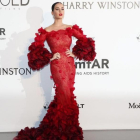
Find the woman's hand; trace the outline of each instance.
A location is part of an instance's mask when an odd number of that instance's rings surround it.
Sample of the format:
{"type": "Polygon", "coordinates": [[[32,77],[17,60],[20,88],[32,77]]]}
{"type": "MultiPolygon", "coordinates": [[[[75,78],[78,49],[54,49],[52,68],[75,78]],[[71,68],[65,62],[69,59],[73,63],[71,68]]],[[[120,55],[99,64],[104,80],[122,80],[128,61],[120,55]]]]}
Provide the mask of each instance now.
{"type": "Polygon", "coordinates": [[[53,56],[50,60],[51,61],[55,59],[60,59],[60,53],[56,52],[58,53],[54,53],[53,56]]]}
{"type": "Polygon", "coordinates": [[[74,58],[75,57],[77,57],[68,49],[67,49],[66,53],[68,57],[70,56],[74,58]]]}

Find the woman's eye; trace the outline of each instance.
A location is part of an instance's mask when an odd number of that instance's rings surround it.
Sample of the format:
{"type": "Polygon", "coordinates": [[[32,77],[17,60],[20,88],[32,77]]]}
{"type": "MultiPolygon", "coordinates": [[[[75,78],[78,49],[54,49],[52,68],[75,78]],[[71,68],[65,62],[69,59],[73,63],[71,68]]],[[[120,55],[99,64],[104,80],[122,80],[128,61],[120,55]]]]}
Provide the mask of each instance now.
{"type": "MultiPolygon", "coordinates": [[[[60,9],[55,9],[58,10],[60,9]]],[[[62,10],[64,10],[63,8],[62,10]]]]}

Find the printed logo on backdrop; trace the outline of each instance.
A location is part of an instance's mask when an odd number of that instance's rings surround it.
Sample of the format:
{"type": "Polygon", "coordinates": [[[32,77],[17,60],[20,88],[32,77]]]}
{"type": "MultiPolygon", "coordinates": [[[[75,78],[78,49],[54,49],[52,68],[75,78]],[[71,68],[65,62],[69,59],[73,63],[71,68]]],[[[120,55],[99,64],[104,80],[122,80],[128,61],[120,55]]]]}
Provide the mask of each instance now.
{"type": "Polygon", "coordinates": [[[67,9],[95,9],[92,7],[96,6],[100,8],[98,9],[139,9],[140,7],[140,1],[127,1],[129,2],[125,1],[117,1],[119,2],[111,1],[107,1],[99,2],[101,1],[94,2],[96,1],[92,2],[94,1],[79,2],[72,2],[68,1],[70,2],[63,2],[63,4],[66,8],[67,9]]]}
{"type": "Polygon", "coordinates": [[[134,104],[130,103],[129,104],[129,108],[136,109],[140,109],[140,102],[139,104],[133,103],[134,104]]]}
{"type": "Polygon", "coordinates": [[[30,1],[31,0],[0,0],[0,10],[3,9],[7,10],[11,10],[14,9],[12,10],[19,9],[20,11],[20,7],[24,7],[28,5],[29,5],[30,1]]]}
{"type": "MultiPolygon", "coordinates": [[[[44,104],[43,107],[46,111],[47,110],[49,109],[49,106],[51,102],[48,102],[44,104]]],[[[77,107],[80,109],[84,108],[84,105],[86,104],[77,104],[77,107]]]]}
{"type": "Polygon", "coordinates": [[[7,35],[5,33],[5,28],[0,28],[0,40],[4,40],[7,39],[3,36],[7,35]]]}

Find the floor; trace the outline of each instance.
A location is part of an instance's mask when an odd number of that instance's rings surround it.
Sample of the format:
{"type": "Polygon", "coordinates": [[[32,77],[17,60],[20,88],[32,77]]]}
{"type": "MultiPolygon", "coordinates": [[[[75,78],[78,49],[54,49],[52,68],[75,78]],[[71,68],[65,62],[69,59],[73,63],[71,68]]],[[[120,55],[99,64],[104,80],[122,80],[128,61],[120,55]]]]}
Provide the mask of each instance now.
{"type": "MultiPolygon", "coordinates": [[[[84,132],[84,140],[140,140],[140,130],[87,130],[85,131],[84,132]]],[[[12,140],[14,136],[18,135],[17,134],[17,132],[1,132],[0,135],[0,140],[12,140]]]]}

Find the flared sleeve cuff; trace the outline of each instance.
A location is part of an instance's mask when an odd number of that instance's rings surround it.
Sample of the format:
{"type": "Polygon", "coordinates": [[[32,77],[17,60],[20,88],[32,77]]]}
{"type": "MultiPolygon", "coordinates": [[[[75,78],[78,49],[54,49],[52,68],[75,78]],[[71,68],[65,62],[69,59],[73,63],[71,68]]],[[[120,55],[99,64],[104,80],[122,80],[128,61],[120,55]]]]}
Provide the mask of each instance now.
{"type": "Polygon", "coordinates": [[[28,66],[33,70],[39,70],[41,69],[50,62],[50,60],[53,56],[53,54],[52,53],[48,51],[48,49],[44,47],[44,43],[46,39],[47,35],[47,31],[46,33],[45,31],[42,27],[38,29],[38,33],[35,33],[36,37],[34,39],[34,43],[33,41],[29,47],[28,46],[29,53],[27,54],[28,60],[28,66]]]}
{"type": "Polygon", "coordinates": [[[97,53],[95,51],[95,42],[92,38],[88,37],[87,36],[83,34],[83,32],[82,27],[81,29],[78,25],[74,25],[72,29],[73,31],[73,37],[74,35],[77,39],[76,44],[72,49],[72,53],[75,55],[75,59],[77,59],[87,61],[93,61],[95,58],[97,53]]]}
{"type": "Polygon", "coordinates": [[[76,57],[76,59],[87,61],[93,61],[94,60],[96,55],[95,48],[95,41],[91,38],[87,38],[87,40],[85,43],[83,40],[79,40],[79,38],[76,42],[76,44],[73,48],[72,51],[73,53],[76,57]]]}

